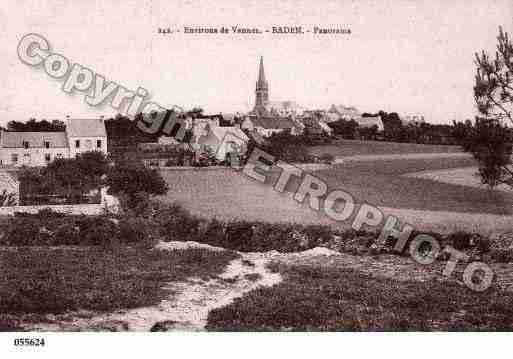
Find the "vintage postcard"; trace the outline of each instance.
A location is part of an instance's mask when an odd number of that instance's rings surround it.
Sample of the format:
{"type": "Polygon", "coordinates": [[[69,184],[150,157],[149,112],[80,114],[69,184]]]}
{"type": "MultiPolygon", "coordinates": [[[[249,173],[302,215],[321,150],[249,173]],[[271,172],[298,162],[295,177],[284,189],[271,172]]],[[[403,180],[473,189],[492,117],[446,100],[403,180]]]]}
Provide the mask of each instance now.
{"type": "MultiPolygon", "coordinates": [[[[513,330],[513,9],[511,0],[262,1],[136,0],[72,1],[7,0],[0,8],[0,62],[3,68],[0,110],[0,322],[7,352],[42,352],[65,333],[94,332],[93,342],[112,332],[137,333],[138,338],[168,342],[178,333],[271,332],[270,339],[284,337],[284,332],[508,332],[513,330]]],[[[249,338],[244,350],[255,345],[249,338]]],[[[79,336],[81,347],[89,340],[79,336]]]]}

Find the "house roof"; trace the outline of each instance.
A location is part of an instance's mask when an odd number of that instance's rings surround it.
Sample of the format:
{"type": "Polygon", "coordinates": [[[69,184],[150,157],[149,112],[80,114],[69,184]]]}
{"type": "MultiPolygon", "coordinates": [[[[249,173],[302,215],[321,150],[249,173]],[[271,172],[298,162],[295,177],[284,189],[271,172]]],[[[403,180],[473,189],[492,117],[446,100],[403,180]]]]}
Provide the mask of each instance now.
{"type": "Polygon", "coordinates": [[[332,131],[330,127],[327,124],[320,120],[315,118],[309,117],[304,117],[303,120],[304,125],[310,128],[315,130],[327,132],[331,132],[332,131]]]}
{"type": "Polygon", "coordinates": [[[264,137],[259,133],[257,131],[253,130],[252,132],[251,130],[249,134],[251,137],[257,144],[262,145],[266,143],[266,141],[264,137]]]}
{"type": "Polygon", "coordinates": [[[360,113],[357,108],[356,108],[352,106],[347,107],[342,105],[332,105],[329,110],[329,112],[336,113],[341,115],[350,116],[358,116],[361,114],[360,113]]]}
{"type": "Polygon", "coordinates": [[[103,119],[69,119],[66,124],[66,131],[70,137],[107,137],[105,126],[103,119]]]}
{"type": "Polygon", "coordinates": [[[65,132],[23,132],[3,131],[0,138],[1,147],[6,148],[24,148],[24,142],[28,142],[30,148],[43,148],[45,140],[46,141],[50,142],[50,147],[54,148],[67,147],[67,140],[65,132]]]}
{"type": "Polygon", "coordinates": [[[359,117],[354,119],[358,124],[361,127],[368,127],[377,126],[379,132],[384,130],[383,120],[382,122],[381,116],[373,116],[371,117],[359,117]]]}
{"type": "Polygon", "coordinates": [[[232,126],[210,126],[210,130],[219,140],[223,140],[223,139],[227,134],[231,134],[247,142],[249,139],[245,133],[238,127],[232,126]]]}
{"type": "Polygon", "coordinates": [[[257,118],[251,119],[255,127],[261,127],[267,129],[291,129],[295,127],[295,125],[293,121],[288,119],[283,118],[263,117],[259,117],[261,118],[257,118]]]}
{"type": "Polygon", "coordinates": [[[322,130],[328,133],[331,133],[332,131],[331,127],[325,123],[323,122],[319,122],[319,125],[322,130]]]}

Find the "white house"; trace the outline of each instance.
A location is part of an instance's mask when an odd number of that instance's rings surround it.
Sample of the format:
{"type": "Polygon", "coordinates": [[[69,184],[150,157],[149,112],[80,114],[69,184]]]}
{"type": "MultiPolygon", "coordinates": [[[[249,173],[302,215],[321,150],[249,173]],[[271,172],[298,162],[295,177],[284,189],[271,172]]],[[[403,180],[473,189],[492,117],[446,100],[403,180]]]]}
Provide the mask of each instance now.
{"type": "Polygon", "coordinates": [[[69,147],[65,132],[16,132],[2,131],[0,141],[0,164],[10,166],[43,166],[56,158],[69,158],[69,147]]]}
{"type": "Polygon", "coordinates": [[[66,136],[68,140],[69,148],[69,154],[70,158],[75,158],[76,154],[89,151],[100,151],[107,154],[107,135],[105,125],[103,119],[69,119],[66,124],[66,136]]]}
{"type": "Polygon", "coordinates": [[[269,137],[274,134],[281,133],[279,132],[287,131],[294,135],[300,134],[304,128],[304,125],[300,122],[289,119],[276,117],[277,118],[267,117],[262,117],[248,116],[241,122],[241,129],[250,131],[255,131],[264,137],[269,137]]]}
{"type": "Polygon", "coordinates": [[[266,108],[271,115],[276,115],[280,117],[287,117],[291,116],[293,117],[301,115],[304,111],[306,109],[293,101],[269,101],[267,105],[266,104],[266,108]]]}
{"type": "Polygon", "coordinates": [[[409,125],[409,124],[413,125],[418,126],[421,124],[426,122],[424,116],[422,115],[408,115],[404,116],[400,116],[401,121],[402,125],[409,125]]]}
{"type": "Polygon", "coordinates": [[[100,151],[107,154],[107,136],[105,126],[103,119],[68,119],[66,125],[66,130],[62,132],[26,132],[2,131],[0,135],[0,165],[9,166],[43,166],[57,158],[73,158],[79,153],[89,151],[100,151]]]}
{"type": "Polygon", "coordinates": [[[327,112],[327,116],[330,122],[339,120],[340,119],[348,120],[355,119],[362,116],[361,115],[360,111],[356,108],[352,106],[332,105],[327,112]]]}
{"type": "Polygon", "coordinates": [[[237,153],[242,156],[246,152],[249,139],[245,133],[238,127],[232,126],[220,126],[206,125],[202,130],[194,133],[193,145],[207,147],[214,153],[217,160],[222,161],[226,160],[231,154],[237,153]]]}
{"type": "Polygon", "coordinates": [[[360,117],[353,119],[358,123],[359,127],[366,128],[370,128],[374,126],[376,126],[379,133],[384,131],[384,125],[380,115],[376,116],[360,117]]]}

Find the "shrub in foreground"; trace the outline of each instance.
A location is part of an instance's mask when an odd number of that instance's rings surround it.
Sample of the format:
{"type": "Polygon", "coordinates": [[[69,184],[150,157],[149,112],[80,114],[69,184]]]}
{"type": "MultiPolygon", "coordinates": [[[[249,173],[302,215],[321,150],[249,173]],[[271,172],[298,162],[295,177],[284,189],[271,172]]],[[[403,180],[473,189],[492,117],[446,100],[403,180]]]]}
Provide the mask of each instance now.
{"type": "Polygon", "coordinates": [[[263,287],[245,294],[227,306],[212,310],[208,316],[207,329],[214,331],[416,331],[509,330],[513,328],[511,320],[513,313],[513,294],[494,289],[478,294],[464,287],[452,283],[433,281],[420,282],[414,281],[399,281],[371,276],[352,269],[337,267],[282,265],[273,265],[284,277],[283,282],[271,287],[263,287]]]}

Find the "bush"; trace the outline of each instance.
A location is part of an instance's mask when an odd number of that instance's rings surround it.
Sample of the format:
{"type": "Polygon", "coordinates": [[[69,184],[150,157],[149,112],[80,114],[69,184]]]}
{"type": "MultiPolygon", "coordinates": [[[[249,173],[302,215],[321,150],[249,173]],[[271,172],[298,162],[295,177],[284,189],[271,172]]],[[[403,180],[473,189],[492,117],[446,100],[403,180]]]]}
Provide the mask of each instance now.
{"type": "Polygon", "coordinates": [[[162,195],[166,193],[168,189],[168,185],[157,170],[144,167],[141,163],[130,163],[124,162],[115,165],[109,172],[107,176],[106,183],[109,187],[108,193],[118,196],[126,196],[128,206],[137,205],[137,193],[144,192],[150,195],[162,195]]]}
{"type": "Polygon", "coordinates": [[[81,244],[81,239],[80,235],[79,228],[73,221],[69,221],[68,223],[64,223],[57,228],[54,233],[54,245],[77,245],[81,244]]]}
{"type": "Polygon", "coordinates": [[[29,218],[20,218],[14,217],[10,222],[7,230],[3,238],[4,245],[22,246],[29,245],[37,245],[39,237],[39,227],[37,223],[33,220],[29,218]]]}
{"type": "Polygon", "coordinates": [[[334,234],[332,229],[328,226],[322,225],[308,225],[304,227],[303,231],[309,239],[308,246],[310,248],[316,247],[326,243],[331,240],[334,234]]]}
{"type": "Polygon", "coordinates": [[[476,247],[480,253],[486,253],[490,251],[492,246],[492,243],[490,239],[482,237],[478,237],[476,245],[476,247]]]}
{"type": "Polygon", "coordinates": [[[77,221],[82,244],[91,245],[108,245],[115,244],[119,239],[119,235],[117,226],[112,219],[104,216],[87,217],[85,216],[77,221]]]}
{"type": "Polygon", "coordinates": [[[513,262],[513,249],[495,249],[490,252],[491,259],[492,258],[495,262],[502,263],[509,263],[513,262]]]}
{"type": "Polygon", "coordinates": [[[159,203],[155,203],[158,205],[152,209],[154,222],[158,228],[163,239],[170,241],[176,241],[197,240],[200,233],[201,232],[200,227],[202,220],[192,215],[180,206],[175,204],[170,205],[159,203]]]}
{"type": "Polygon", "coordinates": [[[226,223],[225,237],[223,241],[226,248],[242,251],[250,251],[255,247],[251,245],[252,240],[254,227],[254,223],[245,221],[240,221],[236,222],[226,223]]]}
{"type": "Polygon", "coordinates": [[[474,247],[475,245],[474,239],[474,235],[470,233],[462,231],[457,231],[447,236],[446,239],[455,249],[460,250],[470,249],[474,247]]]}
{"type": "Polygon", "coordinates": [[[334,157],[333,155],[328,153],[325,153],[320,156],[320,158],[321,162],[329,164],[333,163],[334,159],[334,157]]]}
{"type": "Polygon", "coordinates": [[[154,245],[157,239],[154,233],[153,228],[153,223],[149,220],[144,218],[138,217],[125,217],[120,220],[119,225],[119,235],[121,243],[130,244],[134,244],[144,246],[150,246],[154,245]]]}
{"type": "Polygon", "coordinates": [[[149,194],[145,192],[136,192],[130,196],[123,194],[119,197],[120,205],[122,212],[128,215],[138,216],[142,216],[144,217],[148,216],[152,205],[149,194]]]}
{"type": "Polygon", "coordinates": [[[206,227],[205,231],[202,236],[204,239],[205,243],[216,246],[225,246],[224,237],[225,239],[225,224],[222,222],[214,218],[213,220],[209,221],[206,227]]]}

